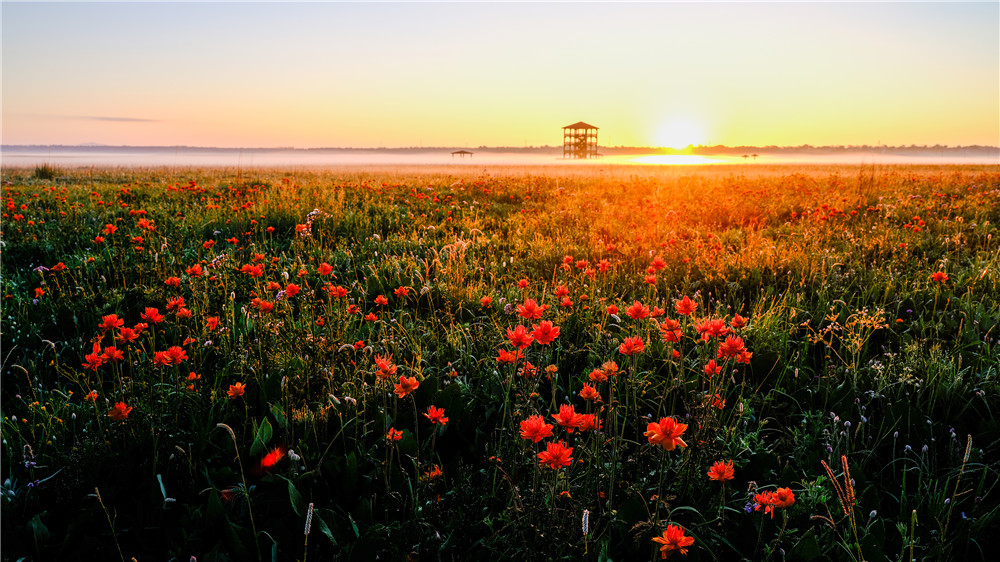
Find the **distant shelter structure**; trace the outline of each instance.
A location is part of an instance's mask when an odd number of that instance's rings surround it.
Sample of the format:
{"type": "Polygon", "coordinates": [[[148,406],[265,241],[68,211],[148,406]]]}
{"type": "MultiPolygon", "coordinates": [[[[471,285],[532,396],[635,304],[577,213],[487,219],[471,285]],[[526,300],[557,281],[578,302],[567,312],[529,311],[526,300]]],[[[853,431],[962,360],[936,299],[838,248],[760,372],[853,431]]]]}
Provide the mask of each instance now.
{"type": "Polygon", "coordinates": [[[471,157],[473,154],[472,152],[464,150],[458,150],[460,151],[455,151],[451,153],[453,159],[457,154],[461,159],[467,156],[471,157]]]}
{"type": "Polygon", "coordinates": [[[601,156],[597,151],[597,133],[599,128],[581,121],[567,126],[563,127],[564,137],[563,154],[563,158],[580,159],[597,158],[601,156]]]}

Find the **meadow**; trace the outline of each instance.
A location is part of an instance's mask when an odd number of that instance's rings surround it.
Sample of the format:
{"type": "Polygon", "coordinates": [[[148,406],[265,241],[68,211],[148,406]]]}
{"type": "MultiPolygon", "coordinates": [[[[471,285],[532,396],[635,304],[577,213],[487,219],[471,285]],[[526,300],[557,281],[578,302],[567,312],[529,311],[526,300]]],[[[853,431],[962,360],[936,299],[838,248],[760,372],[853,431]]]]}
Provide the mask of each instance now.
{"type": "Polygon", "coordinates": [[[2,191],[2,559],[7,560],[662,560],[995,560],[1000,541],[1000,344],[1000,169],[996,166],[771,166],[750,164],[699,167],[579,166],[574,167],[265,169],[5,168],[2,191]]]}

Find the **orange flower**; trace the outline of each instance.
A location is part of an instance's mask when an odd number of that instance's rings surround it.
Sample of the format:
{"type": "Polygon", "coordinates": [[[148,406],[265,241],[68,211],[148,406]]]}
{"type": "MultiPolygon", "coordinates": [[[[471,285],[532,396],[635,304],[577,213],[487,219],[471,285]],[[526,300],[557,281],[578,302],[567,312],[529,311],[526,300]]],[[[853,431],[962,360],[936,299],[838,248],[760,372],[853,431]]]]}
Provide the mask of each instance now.
{"type": "Polygon", "coordinates": [[[692,314],[695,310],[697,308],[697,304],[695,302],[691,301],[689,297],[685,295],[682,299],[675,302],[675,309],[677,312],[679,314],[687,316],[692,314]]]}
{"type": "Polygon", "coordinates": [[[480,299],[481,307],[485,307],[489,306],[492,302],[492,298],[488,296],[485,296],[480,299]]]}
{"type": "Polygon", "coordinates": [[[185,306],[185,302],[183,297],[175,297],[168,299],[166,306],[167,311],[184,308],[185,306]]]}
{"type": "Polygon", "coordinates": [[[111,329],[118,328],[124,325],[124,320],[118,318],[116,314],[110,314],[102,317],[102,323],[98,327],[103,331],[111,329]]]}
{"type": "Polygon", "coordinates": [[[166,278],[165,283],[166,285],[174,287],[179,287],[181,280],[177,277],[173,276],[166,278]]]}
{"type": "Polygon", "coordinates": [[[680,324],[676,321],[671,319],[665,319],[663,323],[658,326],[661,333],[662,338],[665,343],[680,342],[681,340],[682,333],[680,324]]]}
{"type": "Polygon", "coordinates": [[[589,376],[590,380],[594,382],[606,382],[608,379],[608,377],[603,370],[599,369],[593,369],[589,376]]]}
{"type": "Polygon", "coordinates": [[[943,283],[949,280],[949,276],[945,272],[939,271],[931,274],[931,279],[936,282],[943,283]]]}
{"type": "Polygon", "coordinates": [[[763,507],[765,513],[770,515],[773,520],[774,497],[772,492],[768,491],[755,494],[754,501],[755,505],[753,510],[758,511],[763,507]]]}
{"type": "Polygon", "coordinates": [[[644,349],[644,343],[641,336],[635,336],[631,337],[627,337],[619,347],[619,352],[625,355],[631,355],[641,353],[644,349]]]}
{"type": "Polygon", "coordinates": [[[715,375],[720,374],[722,370],[722,366],[717,366],[714,360],[709,360],[705,366],[704,371],[709,378],[711,378],[715,375]]]}
{"type": "Polygon", "coordinates": [[[325,262],[322,262],[318,267],[318,273],[322,276],[327,276],[331,274],[333,270],[332,266],[325,262]]]}
{"type": "Polygon", "coordinates": [[[380,294],[374,299],[374,303],[380,306],[384,306],[388,304],[388,300],[385,296],[380,294]]]}
{"type": "Polygon", "coordinates": [[[209,317],[206,319],[206,323],[208,331],[214,331],[217,329],[219,322],[219,317],[209,317]]]}
{"type": "Polygon", "coordinates": [[[705,319],[703,322],[695,324],[695,328],[699,333],[702,340],[706,342],[713,338],[721,338],[730,332],[723,319],[705,319]]]}
{"type": "Polygon", "coordinates": [[[243,395],[245,391],[245,384],[238,382],[229,386],[227,393],[230,399],[235,399],[243,395]]]}
{"type": "Polygon", "coordinates": [[[523,439],[529,439],[536,443],[545,438],[552,436],[554,426],[550,424],[545,423],[544,418],[540,415],[534,415],[520,422],[520,426],[521,430],[520,434],[523,439]]]}
{"type": "Polygon", "coordinates": [[[648,317],[650,312],[648,307],[643,305],[636,300],[633,304],[626,309],[626,314],[633,319],[640,320],[648,317]]]}
{"type": "Polygon", "coordinates": [[[449,421],[448,417],[444,416],[445,410],[442,408],[440,409],[432,405],[428,407],[427,412],[423,415],[430,420],[432,424],[436,424],[445,425],[449,421]]]}
{"type": "Polygon", "coordinates": [[[514,330],[507,329],[507,336],[513,346],[518,349],[523,349],[528,347],[533,341],[533,336],[528,333],[526,328],[521,325],[517,325],[514,330]]]}
{"type": "Polygon", "coordinates": [[[546,345],[550,343],[559,336],[560,330],[559,326],[553,326],[552,322],[546,320],[541,322],[539,325],[534,325],[533,330],[531,334],[538,343],[542,345],[546,345]]]}
{"type": "Polygon", "coordinates": [[[668,525],[662,536],[657,537],[653,537],[653,541],[661,545],[660,547],[661,559],[665,559],[676,551],[683,555],[687,555],[687,547],[689,547],[695,542],[692,537],[685,536],[683,528],[673,525],[668,525]]]}
{"type": "Polygon", "coordinates": [[[402,431],[400,431],[390,427],[388,432],[386,436],[387,441],[394,442],[392,441],[397,441],[401,440],[403,435],[402,431]]]}
{"type": "Polygon", "coordinates": [[[108,414],[108,417],[115,421],[124,421],[128,416],[132,408],[127,406],[124,402],[117,402],[111,409],[108,414]]]}
{"type": "Polygon", "coordinates": [[[192,277],[201,277],[204,271],[200,264],[196,264],[185,269],[186,274],[192,277]]]}
{"type": "Polygon", "coordinates": [[[401,375],[399,379],[400,380],[399,384],[394,384],[395,393],[399,398],[403,398],[418,388],[419,384],[415,377],[406,377],[401,375]]]}
{"type": "Polygon", "coordinates": [[[408,296],[408,288],[404,286],[401,286],[394,290],[394,295],[400,298],[404,298],[408,296]]]}
{"type": "Polygon", "coordinates": [[[734,470],[732,461],[716,461],[710,468],[707,473],[710,480],[723,482],[734,479],[734,470]]]}
{"type": "Polygon", "coordinates": [[[652,260],[650,267],[651,267],[656,271],[660,271],[666,267],[667,263],[658,256],[652,260]]]}
{"type": "Polygon", "coordinates": [[[87,401],[96,403],[96,399],[98,398],[98,393],[96,390],[92,390],[83,398],[87,401]]]}
{"type": "Polygon", "coordinates": [[[35,298],[39,298],[43,296],[45,293],[44,289],[43,289],[39,287],[34,289],[35,293],[35,298]]]}
{"type": "Polygon", "coordinates": [[[682,424],[678,423],[671,417],[660,418],[659,423],[649,423],[644,434],[648,439],[651,444],[660,445],[665,449],[669,451],[674,450],[676,446],[687,447],[687,445],[680,436],[688,428],[687,424],[682,424]]]}
{"type": "Polygon", "coordinates": [[[619,312],[619,307],[616,305],[611,305],[607,306],[606,311],[609,315],[617,315],[619,312]]]}
{"type": "Polygon", "coordinates": [[[293,283],[289,283],[285,288],[285,293],[287,297],[293,297],[299,293],[301,289],[298,285],[293,283]]]}
{"type": "Polygon", "coordinates": [[[563,440],[556,443],[549,442],[546,446],[546,451],[537,454],[540,464],[545,465],[549,465],[552,469],[557,470],[562,467],[566,467],[570,466],[572,459],[571,455],[573,450],[572,446],[568,448],[563,440]]]}
{"type": "Polygon", "coordinates": [[[528,285],[529,283],[527,279],[521,279],[517,282],[517,286],[521,289],[525,289],[528,285]]]}
{"type": "Polygon", "coordinates": [[[540,307],[534,299],[526,299],[523,304],[517,306],[517,310],[520,316],[526,319],[540,319],[544,311],[542,307],[540,307]]]}
{"type": "Polygon", "coordinates": [[[580,414],[579,417],[578,426],[581,432],[593,430],[599,430],[602,424],[595,414],[580,414]]]}

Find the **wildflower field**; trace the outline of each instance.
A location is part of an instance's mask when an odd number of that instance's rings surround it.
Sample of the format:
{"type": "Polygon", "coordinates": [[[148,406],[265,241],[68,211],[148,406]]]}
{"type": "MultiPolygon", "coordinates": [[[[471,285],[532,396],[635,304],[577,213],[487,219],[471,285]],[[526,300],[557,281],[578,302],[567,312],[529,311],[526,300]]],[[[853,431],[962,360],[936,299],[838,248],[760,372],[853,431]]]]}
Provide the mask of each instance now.
{"type": "Polygon", "coordinates": [[[648,168],[629,166],[292,170],[4,168],[2,239],[2,559],[6,560],[604,560],[995,560],[1000,546],[1000,344],[1000,169],[996,166],[747,166],[648,168]]]}

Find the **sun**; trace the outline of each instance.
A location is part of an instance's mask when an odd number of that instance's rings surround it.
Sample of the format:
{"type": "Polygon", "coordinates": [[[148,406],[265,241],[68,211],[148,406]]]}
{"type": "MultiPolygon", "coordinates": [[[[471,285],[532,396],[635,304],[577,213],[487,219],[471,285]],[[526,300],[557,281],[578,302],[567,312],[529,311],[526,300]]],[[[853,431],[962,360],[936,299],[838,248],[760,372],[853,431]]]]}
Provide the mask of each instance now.
{"type": "Polygon", "coordinates": [[[666,121],[658,130],[656,140],[658,146],[677,149],[682,149],[692,145],[704,144],[705,140],[704,127],[695,119],[688,116],[677,116],[666,121]]]}

